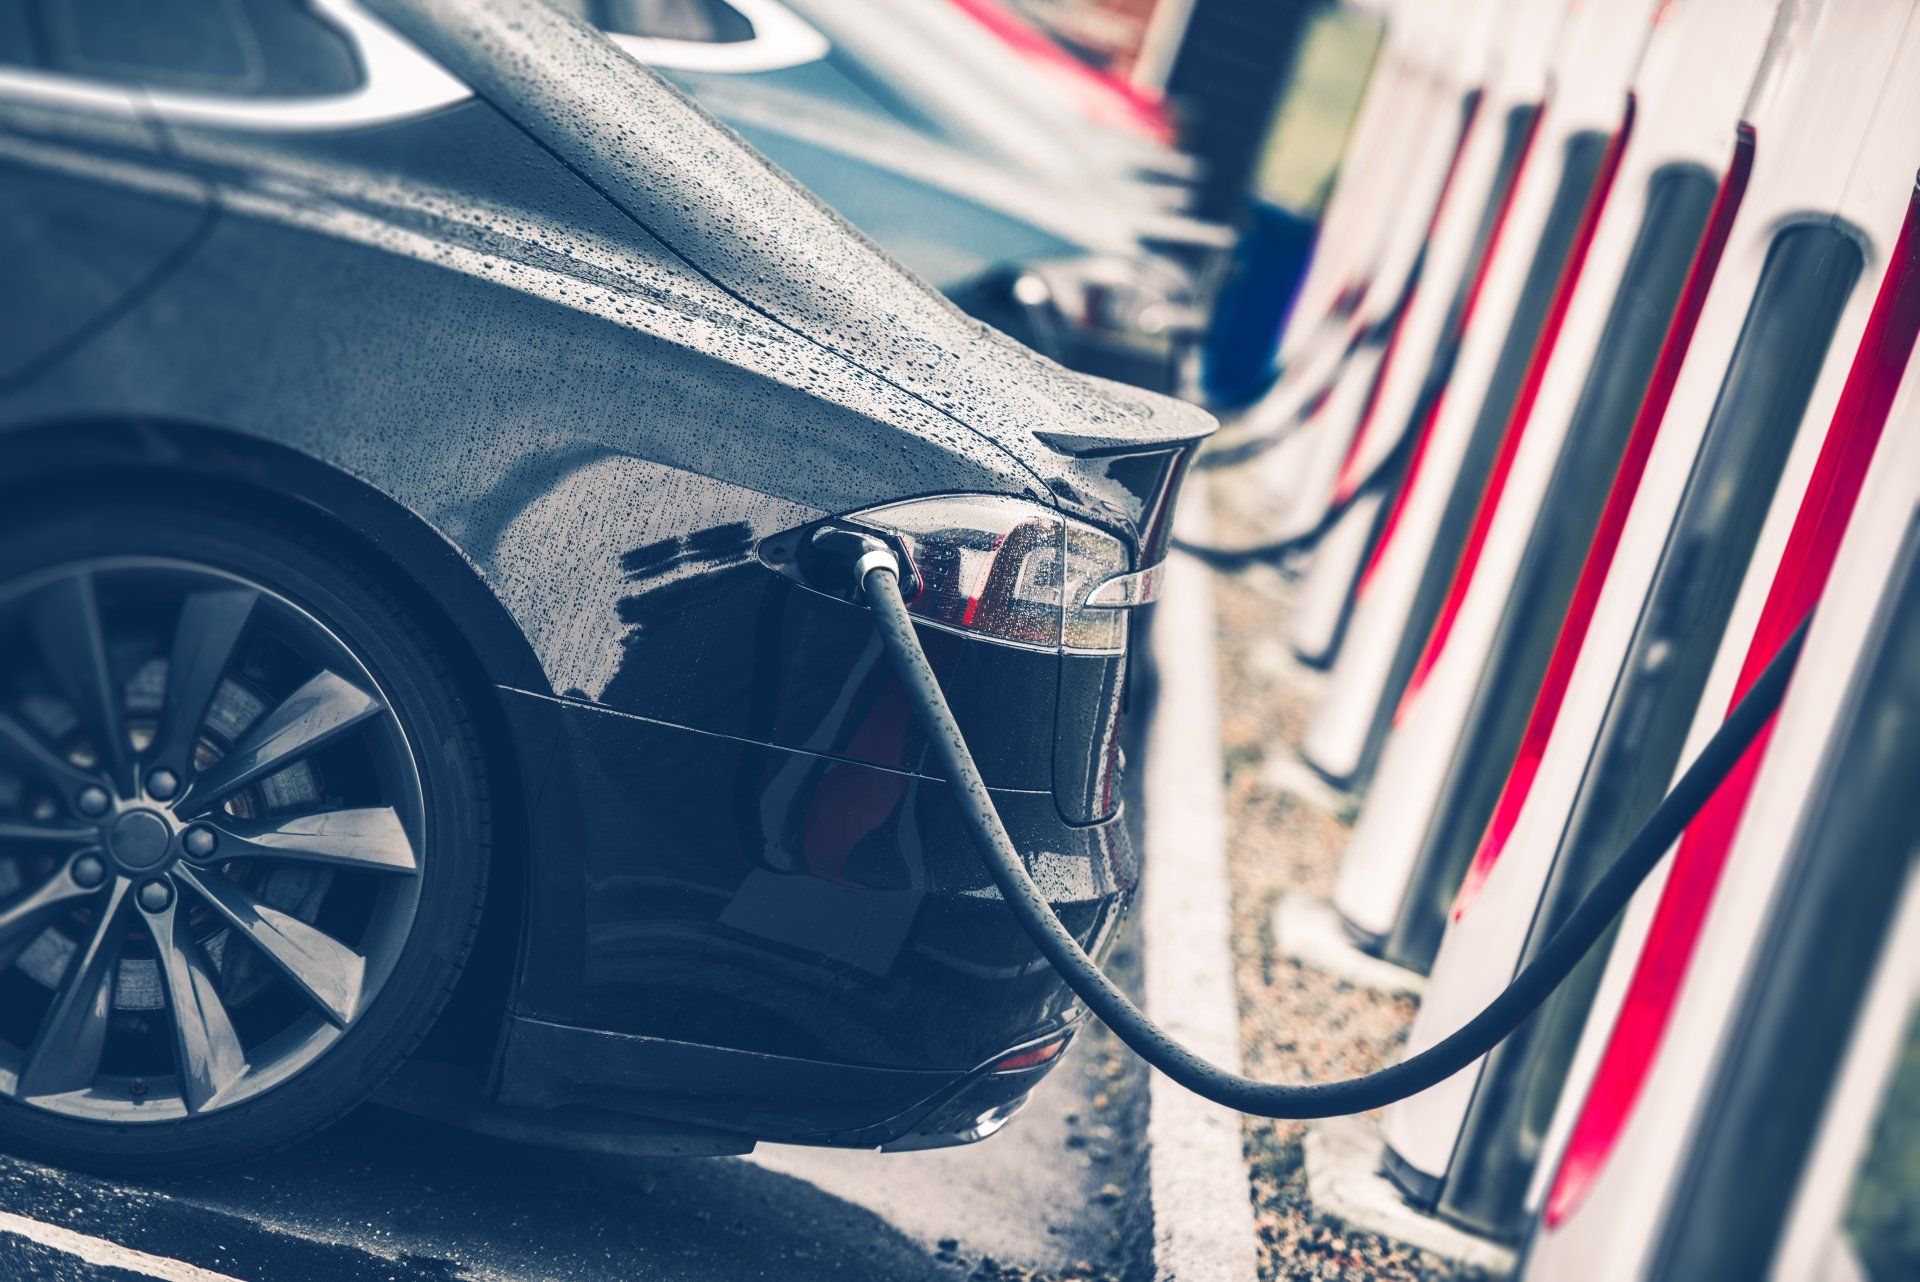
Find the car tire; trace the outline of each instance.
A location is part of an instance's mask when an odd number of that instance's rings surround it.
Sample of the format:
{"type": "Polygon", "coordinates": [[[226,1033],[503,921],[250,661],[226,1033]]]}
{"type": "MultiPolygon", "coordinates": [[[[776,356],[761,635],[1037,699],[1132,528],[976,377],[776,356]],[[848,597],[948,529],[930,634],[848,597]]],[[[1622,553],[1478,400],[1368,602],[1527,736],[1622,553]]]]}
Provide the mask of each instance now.
{"type": "MultiPolygon", "coordinates": [[[[85,853],[14,854],[13,889],[0,884],[0,919],[17,912],[46,870],[63,886],[106,878],[26,944],[0,939],[0,1150],[61,1165],[125,1175],[166,1174],[254,1157],[307,1137],[367,1098],[419,1043],[452,993],[480,920],[489,866],[490,802],[482,749],[464,693],[422,622],[372,560],[343,555],[340,540],[256,510],[119,493],[15,512],[0,523],[0,712],[20,726],[51,691],[70,695],[84,738],[63,759],[121,779],[85,853]],[[205,636],[218,606],[245,618],[231,630],[230,667],[196,686],[191,655],[214,652],[205,636]],[[87,681],[73,672],[95,671],[123,708],[121,720],[88,721],[87,681]],[[92,670],[59,638],[85,634],[89,618],[104,659],[92,670]],[[304,754],[236,786],[250,768],[299,742],[304,754]],[[112,948],[90,1008],[84,1006],[89,959],[112,948]],[[89,746],[97,723],[131,760],[89,746]],[[42,989],[48,994],[38,1023],[16,1013],[42,989]],[[380,705],[339,717],[325,699],[380,705]],[[186,784],[150,763],[178,758],[186,784]],[[174,710],[192,703],[210,688],[203,715],[174,710]],[[183,799],[170,811],[153,798],[163,792],[183,799]],[[239,725],[223,748],[217,725],[239,725]],[[45,957],[70,948],[63,968],[45,957]]],[[[34,766],[32,748],[12,753],[13,819],[73,826],[92,821],[60,810],[58,768],[34,766]]],[[[58,745],[49,712],[25,732],[58,745]]],[[[70,803],[92,812],[99,799],[89,793],[70,803]]]]}

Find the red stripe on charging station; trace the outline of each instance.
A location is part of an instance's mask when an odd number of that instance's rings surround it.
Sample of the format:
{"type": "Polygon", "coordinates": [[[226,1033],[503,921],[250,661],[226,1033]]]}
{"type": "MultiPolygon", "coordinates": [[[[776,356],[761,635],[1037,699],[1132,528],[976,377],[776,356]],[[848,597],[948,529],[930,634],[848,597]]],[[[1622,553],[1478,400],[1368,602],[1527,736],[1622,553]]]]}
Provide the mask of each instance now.
{"type": "MultiPolygon", "coordinates": [[[[1366,594],[1384,554],[1400,524],[1407,503],[1421,471],[1444,399],[1445,387],[1441,387],[1419,425],[1405,475],[1400,482],[1378,538],[1356,583],[1356,595],[1366,594]]],[[[1456,338],[1465,333],[1475,311],[1490,266],[1494,259],[1513,203],[1534,148],[1545,107],[1544,102],[1535,108],[1518,161],[1503,193],[1485,248],[1475,268],[1456,328],[1456,338]]]]}
{"type": "Polygon", "coordinates": [[[1747,185],[1756,141],[1752,128],[1740,125],[1735,149],[1715,199],[1641,405],[1610,488],[1512,767],[1455,902],[1453,916],[1457,921],[1471,908],[1503,851],[1528,798],[1565,697],[1605,581],[1747,185]]]}
{"type": "Polygon", "coordinates": [[[1459,610],[1470,587],[1492,523],[1496,516],[1517,450],[1525,434],[1537,396],[1582,272],[1597,225],[1609,198],[1624,149],[1631,135],[1636,112],[1636,97],[1629,92],[1621,124],[1609,141],[1551,300],[1472,525],[1446,597],[1395,714],[1396,724],[1413,703],[1446,645],[1459,610]]]}
{"type": "MultiPolygon", "coordinates": [[[[1621,1008],[1548,1199],[1545,1222],[1553,1228],[1575,1212],[1622,1134],[1659,1049],[1777,719],[1770,720],[1683,835],[1621,1008]]],[[[1815,607],[1828,578],[1920,328],[1920,190],[1917,186],[1813,472],[1740,670],[1732,702],[1744,696],[1790,635],[1815,607]]]]}
{"type": "MultiPolygon", "coordinates": [[[[1378,368],[1374,375],[1360,419],[1336,478],[1333,499],[1335,505],[1345,502],[1358,484],[1357,469],[1373,422],[1379,396],[1392,365],[1406,316],[1418,294],[1421,272],[1410,283],[1400,304],[1378,368]]],[[[1454,147],[1423,236],[1421,255],[1431,241],[1444,209],[1483,97],[1482,91],[1476,89],[1467,94],[1462,107],[1462,119],[1454,147]]]]}

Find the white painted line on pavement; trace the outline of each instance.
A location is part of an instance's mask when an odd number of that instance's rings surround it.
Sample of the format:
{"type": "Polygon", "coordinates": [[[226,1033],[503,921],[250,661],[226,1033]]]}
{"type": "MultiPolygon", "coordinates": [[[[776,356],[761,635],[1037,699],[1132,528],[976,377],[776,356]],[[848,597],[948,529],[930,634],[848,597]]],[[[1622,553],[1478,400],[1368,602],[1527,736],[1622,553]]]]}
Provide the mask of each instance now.
{"type": "MultiPolygon", "coordinates": [[[[1230,937],[1230,890],[1227,872],[1224,782],[1220,742],[1215,614],[1210,572],[1194,559],[1175,552],[1151,628],[1159,688],[1145,754],[1145,868],[1140,921],[1145,952],[1144,1009],[1178,1041],[1232,1072],[1241,1068],[1230,937]]],[[[1256,1237],[1239,1115],[1192,1094],[1155,1071],[1149,1078],[1148,1146],[1156,1280],[1166,1282],[1253,1282],[1257,1271],[1256,1237]]],[[[1184,539],[1203,542],[1210,534],[1203,483],[1187,487],[1175,524],[1184,539]]]]}
{"type": "Polygon", "coordinates": [[[97,1267],[112,1268],[168,1282],[239,1282],[243,1280],[167,1257],[158,1256],[121,1246],[108,1240],[0,1210],[0,1234],[22,1238],[59,1253],[72,1256],[97,1267]]]}

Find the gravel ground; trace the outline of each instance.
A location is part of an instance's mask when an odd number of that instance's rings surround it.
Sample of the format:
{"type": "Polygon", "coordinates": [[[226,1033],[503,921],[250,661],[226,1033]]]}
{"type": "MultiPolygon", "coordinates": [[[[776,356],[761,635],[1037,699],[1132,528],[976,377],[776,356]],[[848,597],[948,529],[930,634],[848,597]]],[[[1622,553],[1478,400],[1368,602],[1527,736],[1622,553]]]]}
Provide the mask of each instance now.
{"type": "MultiPolygon", "coordinates": [[[[1284,630],[1293,584],[1273,569],[1259,567],[1229,576],[1218,595],[1223,751],[1227,776],[1230,872],[1234,897],[1233,937],[1247,1072],[1270,1081],[1324,1080],[1371,1071],[1391,1061],[1415,1014],[1414,1001],[1378,995],[1277,955],[1269,925],[1277,898],[1289,889],[1330,896],[1355,813],[1331,815],[1298,803],[1262,780],[1262,765],[1275,747],[1297,748],[1317,700],[1316,676],[1298,667],[1285,647],[1284,630]]],[[[1308,1201],[1301,1144],[1302,1124],[1248,1119],[1244,1133],[1259,1235],[1263,1279],[1452,1279],[1484,1276],[1437,1257],[1315,1219],[1308,1201]]],[[[1230,471],[1210,479],[1217,536],[1224,545],[1257,541],[1262,531],[1249,516],[1258,496],[1230,471]]]]}

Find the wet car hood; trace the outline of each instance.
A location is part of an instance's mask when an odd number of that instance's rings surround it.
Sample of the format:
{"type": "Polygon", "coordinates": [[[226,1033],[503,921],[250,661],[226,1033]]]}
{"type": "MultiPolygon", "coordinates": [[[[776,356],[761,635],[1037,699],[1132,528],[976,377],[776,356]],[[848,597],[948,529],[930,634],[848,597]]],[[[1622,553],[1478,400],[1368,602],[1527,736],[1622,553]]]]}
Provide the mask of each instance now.
{"type": "Polygon", "coordinates": [[[702,274],[771,319],[944,413],[1008,451],[1056,494],[1074,485],[1063,455],[1142,451],[1194,441],[1215,429],[1211,415],[1186,403],[1070,372],[962,313],[666,82],[586,25],[535,0],[375,0],[369,5],[702,274]]]}

